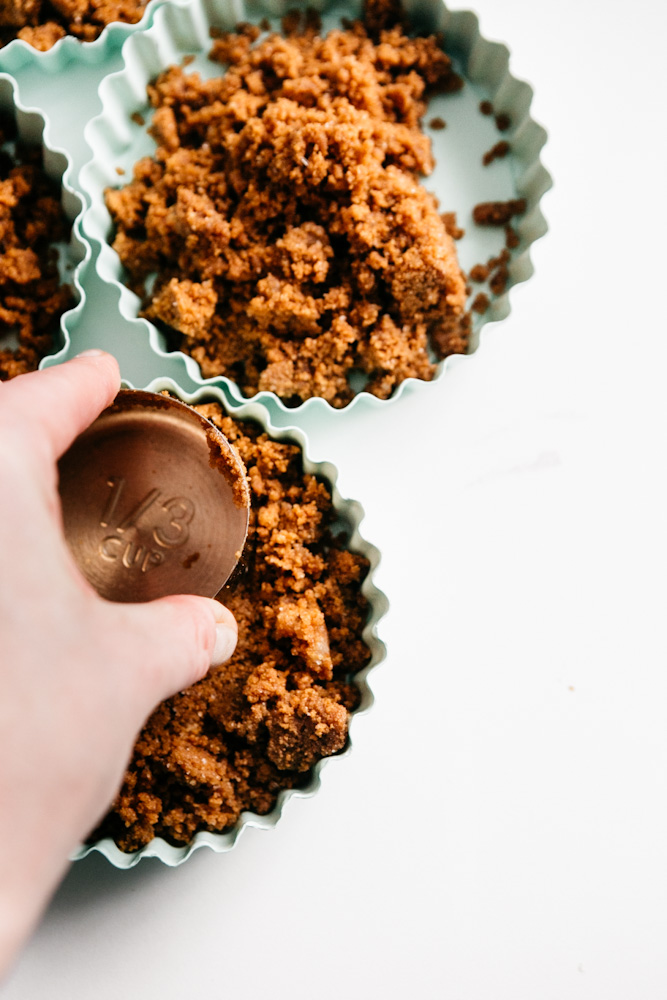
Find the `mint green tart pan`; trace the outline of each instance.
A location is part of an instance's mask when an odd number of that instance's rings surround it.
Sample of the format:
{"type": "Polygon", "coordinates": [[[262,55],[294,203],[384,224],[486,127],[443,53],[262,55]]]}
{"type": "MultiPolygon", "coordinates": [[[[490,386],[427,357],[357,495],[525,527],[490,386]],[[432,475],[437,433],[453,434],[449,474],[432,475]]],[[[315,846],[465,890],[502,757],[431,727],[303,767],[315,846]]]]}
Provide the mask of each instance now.
{"type": "MultiPolygon", "coordinates": [[[[407,1],[406,8],[421,31],[444,33],[444,46],[466,83],[461,92],[433,97],[424,120],[436,162],[434,172],[422,181],[437,196],[441,211],[454,212],[465,234],[456,244],[463,272],[499,254],[504,246],[505,231],[473,224],[473,207],[479,203],[525,199],[526,211],[514,222],[519,244],[511,250],[507,282],[499,295],[489,294],[490,304],[483,317],[474,312],[470,351],[476,350],[484,323],[503,319],[510,311],[510,289],[531,276],[530,246],[547,231],[539,200],[552,182],[539,157],[547,135],[530,117],[531,87],[510,75],[508,48],[481,37],[476,16],[472,12],[450,11],[438,0],[420,3],[407,1]],[[501,138],[510,143],[510,153],[485,168],[481,159],[501,138]],[[480,113],[481,102],[491,101],[496,114],[508,115],[511,126],[500,134],[493,117],[480,113]],[[447,128],[437,128],[438,119],[445,119],[447,128]]],[[[122,187],[122,175],[130,176],[135,161],[153,152],[156,146],[147,132],[152,117],[145,88],[166,67],[191,59],[189,68],[208,78],[225,70],[208,60],[211,27],[232,29],[240,19],[257,23],[265,16],[275,18],[295,4],[229,2],[225,0],[194,0],[186,6],[165,6],[156,11],[152,27],[128,39],[123,50],[123,68],[107,77],[101,85],[102,112],[87,125],[86,136],[94,156],[81,172],[81,184],[90,204],[84,219],[84,231],[100,248],[96,265],[97,275],[116,290],[120,313],[136,331],[137,339],[148,339],[157,362],[174,365],[173,374],[185,388],[209,383],[223,386],[232,402],[241,403],[247,398],[236,383],[224,376],[204,380],[198,364],[188,355],[168,350],[164,336],[153,324],[139,317],[142,301],[126,286],[119,258],[111,246],[114,230],[104,202],[104,189],[122,187]]],[[[323,9],[323,31],[340,25],[341,17],[353,18],[361,12],[358,3],[317,5],[323,9]]],[[[272,393],[260,393],[251,398],[266,398],[285,415],[332,409],[323,399],[313,398],[289,408],[272,393]]],[[[349,405],[382,405],[386,402],[360,390],[349,405]]],[[[412,378],[398,385],[391,399],[398,398],[412,378]]],[[[447,369],[447,359],[438,366],[437,378],[447,369]]]]}
{"type": "MultiPolygon", "coordinates": [[[[378,635],[378,624],[388,609],[387,598],[373,583],[373,575],[379,563],[379,551],[362,537],[359,528],[364,515],[360,503],[342,497],[336,488],[337,470],[330,462],[313,462],[308,456],[308,442],[305,433],[296,427],[278,428],[272,423],[265,406],[257,402],[250,402],[230,407],[220,389],[210,386],[202,387],[193,393],[183,392],[172,379],[160,378],[145,387],[150,392],[168,391],[188,404],[217,403],[235,419],[255,422],[274,440],[296,445],[301,449],[304,473],[315,475],[331,489],[335,516],[334,530],[344,533],[346,550],[366,556],[370,568],[360,588],[368,603],[368,617],[361,637],[371,655],[367,665],[353,676],[353,682],[359,692],[359,705],[351,714],[350,731],[354,730],[354,718],[370,709],[373,699],[368,675],[385,658],[385,647],[378,635]]],[[[310,797],[318,790],[325,764],[350,751],[352,744],[350,734],[342,753],[320,759],[305,775],[305,782],[297,788],[280,791],[274,807],[265,816],[245,811],[234,826],[222,833],[198,832],[186,846],[174,846],[158,836],[138,851],[122,852],[111,838],[106,838],[79,848],[71,858],[76,861],[93,851],[101,853],[114,865],[121,868],[131,868],[143,858],[154,857],[171,866],[181,864],[196,850],[205,846],[220,853],[230,851],[246,828],[270,829],[275,826],[290,799],[310,797]]]]}

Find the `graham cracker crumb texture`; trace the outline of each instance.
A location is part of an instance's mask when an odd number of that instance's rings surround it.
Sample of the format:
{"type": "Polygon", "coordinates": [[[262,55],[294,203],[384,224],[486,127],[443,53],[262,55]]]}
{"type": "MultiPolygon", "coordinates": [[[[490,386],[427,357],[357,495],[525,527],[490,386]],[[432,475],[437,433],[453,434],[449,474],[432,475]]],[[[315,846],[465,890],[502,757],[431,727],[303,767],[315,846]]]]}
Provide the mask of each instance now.
{"type": "Polygon", "coordinates": [[[71,227],[64,214],[60,200],[60,185],[48,178],[43,169],[41,149],[18,143],[14,118],[3,114],[0,118],[0,381],[36,369],[42,357],[51,350],[61,314],[74,305],[74,296],[71,287],[60,281],[54,244],[68,239],[71,227]],[[10,337],[16,341],[16,346],[8,347],[10,337]]]}
{"type": "Polygon", "coordinates": [[[93,837],[112,835],[122,850],[134,850],[158,835],[175,844],[188,843],[198,830],[223,831],[236,823],[243,809],[265,814],[274,806],[279,790],[302,784],[314,762],[345,747],[349,717],[360,697],[351,677],[369,661],[370,651],[361,636],[369,611],[360,587],[369,570],[367,559],[346,549],[344,540],[335,537],[332,501],[328,486],[303,471],[299,447],[274,441],[253,424],[227,417],[216,403],[196,408],[217,426],[237,450],[246,467],[251,493],[251,521],[242,563],[220,597],[233,612],[239,625],[239,642],[233,658],[191,688],[160,705],[141,731],[121,790],[112,810],[93,837]]]}
{"type": "Polygon", "coordinates": [[[18,37],[40,51],[46,51],[62,38],[69,34],[85,42],[95,40],[107,25],[116,21],[135,23],[141,19],[149,0],[0,0],[0,48],[18,37]]]}
{"type": "Polygon", "coordinates": [[[172,345],[193,355],[205,377],[228,375],[249,395],[269,389],[291,405],[317,395],[340,407],[352,399],[351,373],[374,395],[385,399],[404,378],[432,379],[438,358],[466,350],[469,332],[465,284],[453,243],[433,197],[417,179],[433,170],[430,141],[419,126],[431,92],[457,90],[462,85],[437,37],[410,37],[395,20],[398,10],[376,3],[366,8],[366,20],[321,37],[316,17],[291,16],[282,26],[286,33],[260,38],[260,28],[246,24],[232,33],[217,33],[209,58],[226,66],[226,73],[207,80],[173,65],[149,86],[155,154],[136,163],[131,183],[105,194],[115,228],[114,246],[126,270],[130,286],[144,296],[143,314],[167,331],[172,345]],[[147,294],[144,281],[156,272],[158,279],[147,294]]]}

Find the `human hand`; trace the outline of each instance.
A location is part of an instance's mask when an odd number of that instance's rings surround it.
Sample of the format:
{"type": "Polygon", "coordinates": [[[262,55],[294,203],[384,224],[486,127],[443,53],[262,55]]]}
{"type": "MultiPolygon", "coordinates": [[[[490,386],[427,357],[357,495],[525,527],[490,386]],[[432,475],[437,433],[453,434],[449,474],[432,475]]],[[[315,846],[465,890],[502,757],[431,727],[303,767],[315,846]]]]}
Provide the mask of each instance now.
{"type": "Polygon", "coordinates": [[[194,596],[170,597],[144,605],[114,604],[103,601],[79,573],[63,537],[56,460],[114,397],[120,384],[117,362],[104,352],[87,352],[70,362],[0,384],[0,758],[0,976],[34,925],[65,868],[69,853],[104,814],[119,786],[137,733],[150,712],[160,701],[202,678],[212,663],[223,663],[235,649],[237,630],[232,614],[217,602],[194,596]]]}

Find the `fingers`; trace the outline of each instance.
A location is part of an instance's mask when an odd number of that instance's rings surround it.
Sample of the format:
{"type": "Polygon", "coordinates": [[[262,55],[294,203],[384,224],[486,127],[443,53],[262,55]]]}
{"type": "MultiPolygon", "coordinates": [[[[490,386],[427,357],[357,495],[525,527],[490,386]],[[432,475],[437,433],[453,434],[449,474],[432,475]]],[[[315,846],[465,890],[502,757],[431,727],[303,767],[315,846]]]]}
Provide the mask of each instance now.
{"type": "Polygon", "coordinates": [[[90,350],[65,363],[21,376],[5,384],[0,400],[0,418],[9,429],[30,434],[31,444],[49,461],[57,460],[81,432],[86,429],[105,407],[111,403],[120,386],[120,376],[117,362],[110,354],[90,350]]]}
{"type": "Polygon", "coordinates": [[[234,651],[237,639],[237,625],[232,613],[217,601],[193,596],[175,596],[140,605],[113,605],[122,620],[119,624],[129,642],[126,655],[131,669],[141,674],[143,691],[151,709],[161,701],[201,679],[212,665],[218,665],[229,659],[234,651]]]}

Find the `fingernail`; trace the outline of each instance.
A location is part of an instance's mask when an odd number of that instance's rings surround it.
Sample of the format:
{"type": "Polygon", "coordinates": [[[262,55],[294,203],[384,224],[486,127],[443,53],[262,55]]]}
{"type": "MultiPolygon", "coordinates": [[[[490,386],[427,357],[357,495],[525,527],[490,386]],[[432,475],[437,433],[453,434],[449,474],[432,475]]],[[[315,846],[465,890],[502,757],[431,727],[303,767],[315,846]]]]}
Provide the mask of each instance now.
{"type": "Polygon", "coordinates": [[[237,634],[235,629],[231,629],[228,624],[218,624],[216,627],[216,639],[214,649],[211,658],[211,665],[216,666],[220,665],[228,661],[232,655],[235,649],[237,641],[237,634]]]}
{"type": "Polygon", "coordinates": [[[107,352],[100,349],[95,348],[91,348],[79,353],[75,355],[75,359],[82,358],[86,358],[97,357],[101,356],[107,352]]]}
{"type": "Polygon", "coordinates": [[[237,643],[238,631],[236,620],[230,611],[223,605],[214,600],[214,612],[216,620],[216,639],[214,648],[211,658],[211,666],[218,666],[230,659],[235,649],[237,643]]]}

